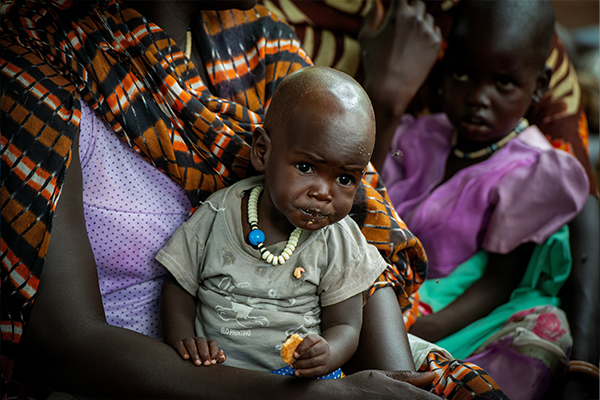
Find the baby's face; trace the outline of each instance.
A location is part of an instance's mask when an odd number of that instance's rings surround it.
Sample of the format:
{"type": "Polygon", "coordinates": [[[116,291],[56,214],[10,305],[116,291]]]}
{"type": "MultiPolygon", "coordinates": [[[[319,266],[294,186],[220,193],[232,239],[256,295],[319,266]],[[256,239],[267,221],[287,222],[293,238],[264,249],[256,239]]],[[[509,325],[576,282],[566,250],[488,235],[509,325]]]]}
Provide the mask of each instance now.
{"type": "Polygon", "coordinates": [[[444,72],[442,84],[443,93],[442,104],[444,110],[457,132],[466,139],[476,142],[487,142],[497,140],[509,133],[518,123],[521,117],[525,115],[532,101],[532,96],[536,88],[536,81],[539,74],[539,68],[534,66],[531,57],[527,57],[527,47],[514,41],[486,40],[469,35],[454,38],[444,58],[444,72]]]}
{"type": "Polygon", "coordinates": [[[272,140],[272,153],[265,170],[267,184],[274,207],[285,216],[294,226],[308,230],[317,230],[342,219],[350,212],[357,189],[370,159],[373,148],[374,125],[366,122],[360,113],[320,110],[306,110],[304,115],[283,127],[275,128],[287,130],[278,132],[270,132],[272,140]]]}

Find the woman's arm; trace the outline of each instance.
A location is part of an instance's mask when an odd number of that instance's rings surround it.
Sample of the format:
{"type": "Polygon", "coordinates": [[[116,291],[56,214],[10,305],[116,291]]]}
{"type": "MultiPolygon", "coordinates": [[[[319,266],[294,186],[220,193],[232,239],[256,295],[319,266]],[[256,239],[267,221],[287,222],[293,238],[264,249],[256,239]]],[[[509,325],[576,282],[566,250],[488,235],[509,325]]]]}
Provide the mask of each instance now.
{"type": "Polygon", "coordinates": [[[490,253],[485,271],[482,277],[453,302],[438,312],[418,318],[416,322],[411,329],[411,333],[424,339],[433,342],[440,340],[450,335],[487,315],[496,308],[508,301],[512,292],[519,284],[526,270],[535,245],[534,243],[527,243],[521,245],[511,252],[504,255],[490,253]]]}
{"type": "Polygon", "coordinates": [[[184,360],[168,345],[133,331],[106,324],[101,298],[95,262],[86,231],[83,209],[80,161],[75,151],[57,207],[47,258],[33,308],[20,344],[21,354],[19,362],[33,378],[46,383],[54,389],[84,397],[105,398],[183,398],[230,399],[242,395],[247,399],[282,398],[311,399],[373,399],[396,398],[435,399],[436,397],[409,384],[393,380],[378,372],[368,371],[337,381],[307,381],[254,371],[243,370],[219,365],[208,368],[199,368],[184,360]]]}
{"type": "Polygon", "coordinates": [[[363,320],[358,349],[350,361],[344,366],[343,370],[348,373],[366,369],[377,369],[393,371],[415,371],[413,359],[406,332],[401,310],[393,288],[389,287],[384,287],[375,291],[367,300],[363,310],[363,320]]]}
{"type": "Polygon", "coordinates": [[[376,118],[377,140],[371,161],[376,170],[380,170],[387,154],[395,131],[407,107],[427,77],[438,56],[442,41],[441,31],[435,24],[432,16],[426,12],[425,2],[419,1],[400,0],[388,2],[389,8],[386,14],[380,1],[376,1],[372,10],[365,20],[363,28],[359,36],[362,54],[362,62],[365,72],[364,87],[372,102],[376,118]]]}

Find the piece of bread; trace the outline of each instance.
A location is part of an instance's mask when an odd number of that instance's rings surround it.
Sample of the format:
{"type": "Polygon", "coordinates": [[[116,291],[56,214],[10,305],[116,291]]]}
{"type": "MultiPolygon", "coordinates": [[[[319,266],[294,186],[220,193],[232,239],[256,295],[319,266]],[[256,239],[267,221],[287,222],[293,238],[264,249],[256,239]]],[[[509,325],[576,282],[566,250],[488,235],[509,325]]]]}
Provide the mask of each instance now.
{"type": "Polygon", "coordinates": [[[298,334],[293,334],[285,341],[282,347],[281,352],[281,357],[283,361],[290,365],[294,363],[294,358],[293,354],[298,346],[303,340],[298,334]]]}

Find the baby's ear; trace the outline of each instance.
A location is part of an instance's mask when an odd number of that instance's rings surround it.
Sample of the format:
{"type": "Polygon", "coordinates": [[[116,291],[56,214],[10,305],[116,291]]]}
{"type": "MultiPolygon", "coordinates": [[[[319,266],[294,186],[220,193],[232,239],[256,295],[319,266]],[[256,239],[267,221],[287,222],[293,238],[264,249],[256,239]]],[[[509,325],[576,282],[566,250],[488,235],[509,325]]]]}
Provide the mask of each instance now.
{"type": "Polygon", "coordinates": [[[543,98],[542,97],[548,89],[551,77],[552,77],[552,69],[546,65],[539,73],[536,80],[536,88],[533,94],[539,99],[543,98]]]}
{"type": "Polygon", "coordinates": [[[252,138],[251,158],[251,162],[254,168],[259,172],[264,172],[266,163],[271,150],[271,140],[269,134],[261,127],[257,127],[253,133],[252,138]]]}

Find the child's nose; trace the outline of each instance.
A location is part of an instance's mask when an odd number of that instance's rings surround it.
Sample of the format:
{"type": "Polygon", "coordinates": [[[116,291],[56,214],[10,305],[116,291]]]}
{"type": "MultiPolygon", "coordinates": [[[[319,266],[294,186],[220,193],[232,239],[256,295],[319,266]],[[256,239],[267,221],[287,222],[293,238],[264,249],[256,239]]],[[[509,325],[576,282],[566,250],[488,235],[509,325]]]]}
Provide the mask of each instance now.
{"type": "Polygon", "coordinates": [[[324,182],[316,182],[309,191],[308,195],[320,201],[328,202],[332,202],[332,197],[331,190],[328,184],[324,182]]]}
{"type": "Polygon", "coordinates": [[[486,108],[490,106],[490,102],[489,91],[490,89],[488,85],[484,84],[477,84],[472,87],[467,98],[467,101],[469,105],[477,107],[484,107],[486,108]]]}

